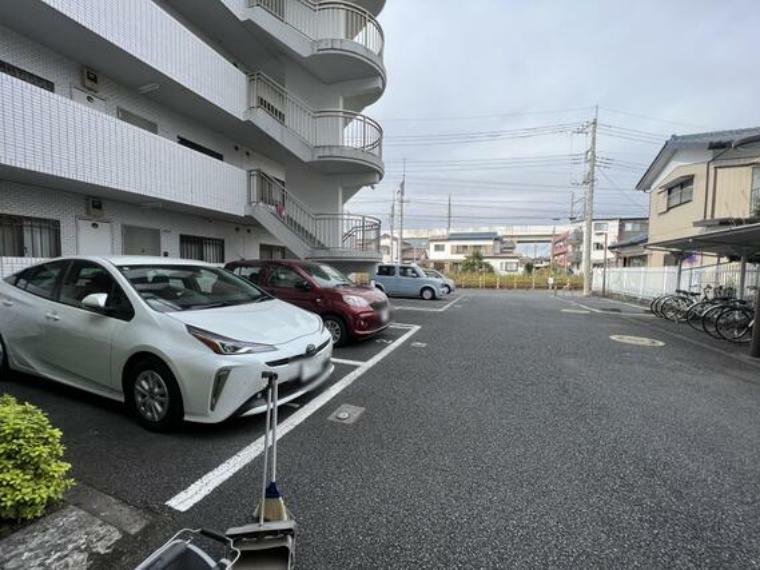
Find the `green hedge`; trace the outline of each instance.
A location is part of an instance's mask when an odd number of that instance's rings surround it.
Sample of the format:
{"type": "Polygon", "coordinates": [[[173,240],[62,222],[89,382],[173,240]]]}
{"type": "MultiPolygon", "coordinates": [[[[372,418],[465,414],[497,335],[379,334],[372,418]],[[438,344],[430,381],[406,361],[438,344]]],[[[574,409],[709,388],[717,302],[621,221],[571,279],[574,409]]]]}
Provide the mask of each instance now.
{"type": "Polygon", "coordinates": [[[15,520],[31,519],[42,515],[48,505],[61,499],[66,491],[75,483],[66,476],[71,466],[61,460],[65,449],[61,442],[61,431],[52,427],[46,415],[32,404],[19,403],[9,395],[1,395],[0,400],[0,519],[15,520]]]}
{"type": "MultiPolygon", "coordinates": [[[[512,275],[499,275],[495,273],[453,273],[446,276],[455,281],[457,288],[518,289],[548,289],[548,278],[552,275],[539,273],[534,277],[523,273],[512,275]]],[[[554,275],[554,286],[559,289],[582,289],[584,279],[580,276],[572,276],[554,275]]]]}

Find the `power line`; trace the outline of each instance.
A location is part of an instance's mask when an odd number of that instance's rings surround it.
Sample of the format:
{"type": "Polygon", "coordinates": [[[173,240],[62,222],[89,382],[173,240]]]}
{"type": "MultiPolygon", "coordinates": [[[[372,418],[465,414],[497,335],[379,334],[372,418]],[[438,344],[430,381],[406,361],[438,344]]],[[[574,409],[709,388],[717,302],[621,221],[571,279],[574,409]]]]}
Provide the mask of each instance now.
{"type": "Polygon", "coordinates": [[[388,118],[379,119],[380,123],[399,122],[407,122],[452,121],[511,117],[537,115],[556,114],[560,114],[574,112],[588,111],[594,107],[583,107],[542,111],[525,111],[505,113],[477,115],[463,116],[449,116],[443,115],[427,117],[388,118]]]}

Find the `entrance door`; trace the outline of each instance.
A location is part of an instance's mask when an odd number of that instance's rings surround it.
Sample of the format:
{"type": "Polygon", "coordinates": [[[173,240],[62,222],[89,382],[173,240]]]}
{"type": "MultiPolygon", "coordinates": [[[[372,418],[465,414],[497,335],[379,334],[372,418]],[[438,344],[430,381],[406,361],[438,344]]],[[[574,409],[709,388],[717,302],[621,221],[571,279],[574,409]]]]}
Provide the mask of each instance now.
{"type": "Polygon", "coordinates": [[[112,242],[111,223],[91,220],[77,220],[77,250],[79,255],[112,255],[113,251],[112,242]]]}
{"type": "Polygon", "coordinates": [[[123,238],[122,249],[124,255],[136,255],[161,256],[160,230],[156,229],[122,225],[123,238]]]}

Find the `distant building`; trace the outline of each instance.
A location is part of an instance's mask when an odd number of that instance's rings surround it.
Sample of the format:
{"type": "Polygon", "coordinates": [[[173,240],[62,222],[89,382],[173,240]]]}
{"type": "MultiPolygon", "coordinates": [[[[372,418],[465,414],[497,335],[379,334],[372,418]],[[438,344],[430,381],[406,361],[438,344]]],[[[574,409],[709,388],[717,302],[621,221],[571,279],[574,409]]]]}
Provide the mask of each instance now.
{"type": "Polygon", "coordinates": [[[504,238],[494,231],[485,232],[457,232],[444,236],[433,237],[429,238],[428,255],[429,264],[434,268],[442,271],[453,272],[459,271],[465,259],[474,252],[479,252],[483,257],[484,261],[490,264],[496,272],[504,274],[520,272],[524,265],[525,258],[515,251],[515,242],[504,238]]]}

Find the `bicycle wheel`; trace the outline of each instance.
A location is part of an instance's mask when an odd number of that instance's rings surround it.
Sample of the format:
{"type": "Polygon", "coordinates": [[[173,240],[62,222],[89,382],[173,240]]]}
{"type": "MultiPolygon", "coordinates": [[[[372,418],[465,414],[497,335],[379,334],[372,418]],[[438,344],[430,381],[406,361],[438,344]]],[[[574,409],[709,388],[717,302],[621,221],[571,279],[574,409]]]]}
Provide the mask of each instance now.
{"type": "Polygon", "coordinates": [[[668,320],[672,320],[678,322],[680,315],[685,314],[686,300],[683,298],[675,295],[664,301],[660,308],[660,312],[662,317],[668,320]]]}
{"type": "Polygon", "coordinates": [[[708,309],[704,312],[702,320],[702,328],[705,333],[715,338],[721,338],[718,334],[715,327],[718,316],[728,307],[724,304],[719,304],[708,309]]]}
{"type": "Polygon", "coordinates": [[[667,294],[669,295],[664,295],[656,299],[652,307],[652,312],[657,316],[661,318],[666,318],[662,312],[663,306],[671,300],[675,296],[671,294],[667,294]]]}
{"type": "Polygon", "coordinates": [[[685,317],[686,322],[693,328],[696,330],[702,331],[702,319],[706,310],[715,304],[711,301],[701,301],[691,306],[688,310],[685,317]]]}
{"type": "Polygon", "coordinates": [[[753,317],[753,312],[744,307],[730,307],[723,310],[716,319],[715,329],[718,335],[725,340],[732,342],[748,342],[751,338],[751,325],[753,317]]]}

